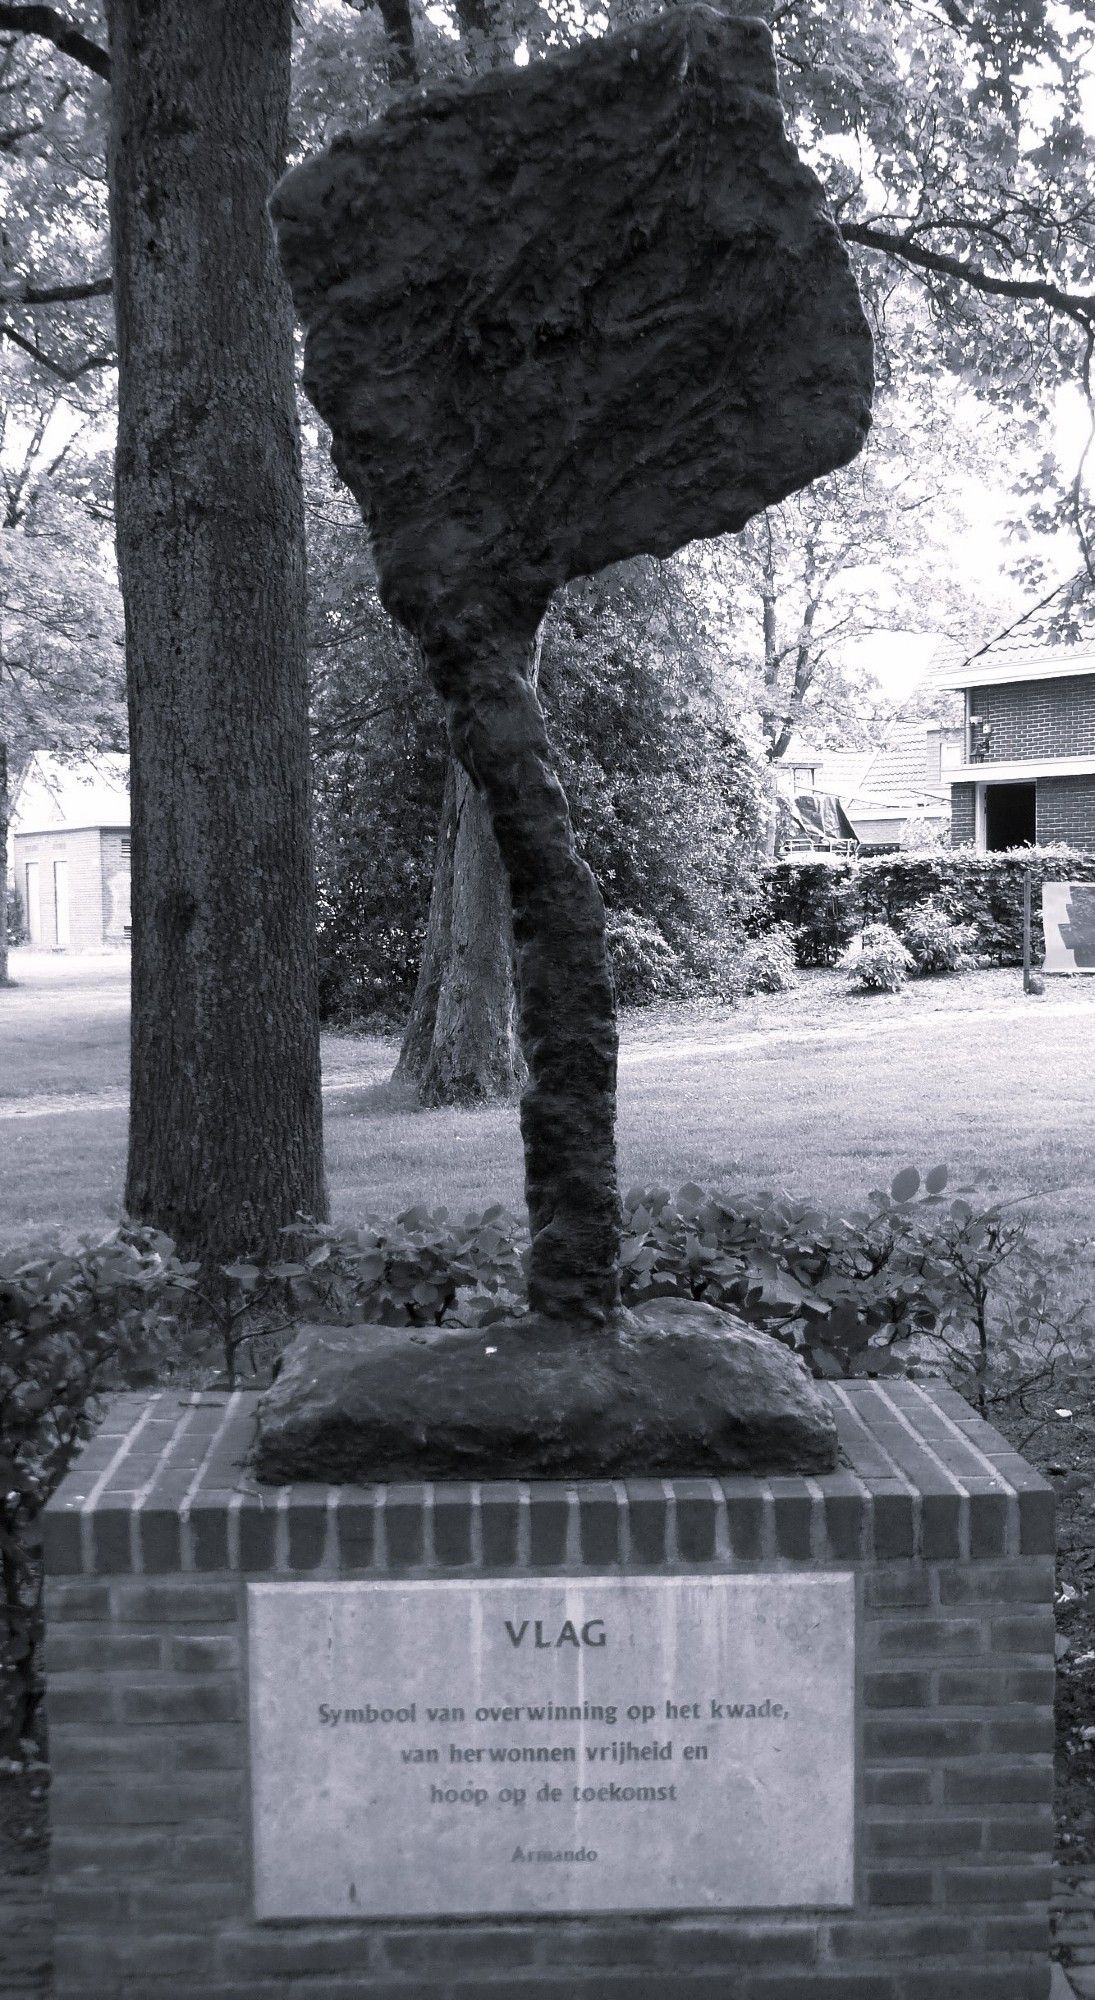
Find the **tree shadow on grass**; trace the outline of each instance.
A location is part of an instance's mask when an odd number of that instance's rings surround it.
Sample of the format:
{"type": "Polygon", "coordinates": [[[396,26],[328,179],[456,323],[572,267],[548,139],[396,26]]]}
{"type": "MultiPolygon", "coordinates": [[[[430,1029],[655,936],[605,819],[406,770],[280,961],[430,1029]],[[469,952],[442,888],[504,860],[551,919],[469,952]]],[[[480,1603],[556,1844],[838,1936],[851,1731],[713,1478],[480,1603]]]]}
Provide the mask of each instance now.
{"type": "Polygon", "coordinates": [[[430,1109],[421,1103],[413,1083],[394,1074],[373,1082],[339,1084],[325,1093],[328,1115],[335,1113],[357,1117],[383,1117],[412,1115],[430,1109]]]}

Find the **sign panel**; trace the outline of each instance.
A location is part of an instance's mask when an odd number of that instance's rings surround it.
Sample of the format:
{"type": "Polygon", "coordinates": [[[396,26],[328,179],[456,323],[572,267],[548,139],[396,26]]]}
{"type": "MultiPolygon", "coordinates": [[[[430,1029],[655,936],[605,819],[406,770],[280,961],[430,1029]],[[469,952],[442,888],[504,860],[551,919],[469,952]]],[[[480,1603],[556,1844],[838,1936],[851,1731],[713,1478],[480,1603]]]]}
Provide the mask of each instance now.
{"type": "Polygon", "coordinates": [[[1044,969],[1047,973],[1095,972],[1095,883],[1046,883],[1042,890],[1043,918],[1046,949],[1044,969]]]}
{"type": "Polygon", "coordinates": [[[853,1902],[855,1608],[851,1574],[777,1575],[249,1584],[251,1767],[256,1913],[261,1918],[610,1912],[846,1906],[853,1902]]]}

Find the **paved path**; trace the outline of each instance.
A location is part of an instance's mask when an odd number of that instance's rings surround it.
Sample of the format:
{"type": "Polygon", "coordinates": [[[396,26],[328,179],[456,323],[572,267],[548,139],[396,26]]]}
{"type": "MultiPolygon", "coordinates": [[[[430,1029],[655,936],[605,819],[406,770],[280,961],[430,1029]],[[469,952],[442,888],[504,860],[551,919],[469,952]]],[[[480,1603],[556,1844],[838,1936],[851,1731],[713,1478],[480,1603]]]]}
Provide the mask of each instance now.
{"type": "MultiPolygon", "coordinates": [[[[0,1120],[23,1120],[128,1109],[128,1088],[119,1087],[95,1094],[68,1093],[38,1094],[32,1099],[0,1099],[0,1120]]],[[[325,1099],[372,1087],[387,1080],[393,1065],[389,1057],[372,1063],[359,1063],[355,1068],[324,1080],[322,1088],[325,1099]]]]}

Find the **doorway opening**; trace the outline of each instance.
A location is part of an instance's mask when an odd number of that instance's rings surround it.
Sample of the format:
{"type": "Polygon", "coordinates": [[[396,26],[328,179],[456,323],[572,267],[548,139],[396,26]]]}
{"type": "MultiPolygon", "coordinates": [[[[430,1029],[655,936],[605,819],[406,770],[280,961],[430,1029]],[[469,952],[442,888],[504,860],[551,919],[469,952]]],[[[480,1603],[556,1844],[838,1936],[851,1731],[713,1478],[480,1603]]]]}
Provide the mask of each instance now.
{"type": "Polygon", "coordinates": [[[985,790],[985,846],[987,851],[999,851],[1036,843],[1036,786],[1034,782],[1004,784],[987,784],[985,790]]]}

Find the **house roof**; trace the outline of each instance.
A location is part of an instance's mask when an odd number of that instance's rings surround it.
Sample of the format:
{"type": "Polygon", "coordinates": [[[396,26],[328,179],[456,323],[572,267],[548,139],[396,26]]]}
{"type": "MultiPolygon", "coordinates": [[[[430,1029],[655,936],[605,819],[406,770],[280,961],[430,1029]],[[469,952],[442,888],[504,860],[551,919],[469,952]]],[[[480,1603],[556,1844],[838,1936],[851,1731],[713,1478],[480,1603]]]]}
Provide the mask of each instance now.
{"type": "Polygon", "coordinates": [[[43,750],[33,753],[13,796],[9,828],[12,836],[102,827],[127,828],[131,821],[128,783],[129,757],[119,753],[100,753],[79,761],[63,761],[43,750]]]}
{"type": "Polygon", "coordinates": [[[792,736],[785,750],[777,761],[778,768],[785,771],[808,766],[815,769],[816,788],[820,793],[843,795],[856,787],[876,754],[874,749],[843,748],[814,745],[796,734],[792,736]]]}
{"type": "Polygon", "coordinates": [[[784,750],[776,761],[781,766],[808,765],[817,765],[826,753],[822,747],[811,743],[796,732],[790,737],[784,750]]]}
{"type": "Polygon", "coordinates": [[[1051,643],[1033,643],[1028,632],[999,638],[972,660],[950,662],[933,676],[936,686],[943,688],[973,688],[1025,680],[1095,674],[1095,634],[1073,644],[1051,643]]]}
{"type": "Polygon", "coordinates": [[[897,722],[891,724],[884,743],[875,754],[860,781],[860,791],[875,798],[891,798],[896,802],[913,802],[941,791],[941,787],[929,785],[927,767],[927,738],[929,725],[922,721],[897,722]]]}
{"type": "Polygon", "coordinates": [[[865,750],[852,748],[811,748],[794,738],[779,762],[785,768],[813,763],[817,791],[838,796],[851,814],[868,804],[873,811],[905,815],[920,804],[938,804],[942,812],[949,810],[949,786],[928,782],[927,739],[931,724],[920,720],[891,722],[883,744],[865,750]]]}
{"type": "Polygon", "coordinates": [[[854,795],[860,788],[876,754],[874,750],[838,749],[822,751],[818,780],[821,789],[845,798],[854,795]]]}

